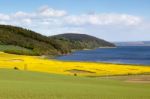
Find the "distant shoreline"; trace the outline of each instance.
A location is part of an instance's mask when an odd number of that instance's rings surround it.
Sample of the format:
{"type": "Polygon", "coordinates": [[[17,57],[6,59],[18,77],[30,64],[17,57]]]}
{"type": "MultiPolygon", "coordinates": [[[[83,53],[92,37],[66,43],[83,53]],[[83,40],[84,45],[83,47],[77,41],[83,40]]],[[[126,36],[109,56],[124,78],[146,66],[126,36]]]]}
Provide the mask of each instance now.
{"type": "Polygon", "coordinates": [[[88,50],[92,50],[100,48],[117,48],[117,46],[115,47],[100,47],[88,49],[86,48],[84,49],[74,50],[73,49],[71,53],[77,51],[88,50]]]}
{"type": "Polygon", "coordinates": [[[88,63],[95,63],[100,64],[113,65],[121,65],[128,66],[126,65],[135,66],[139,66],[150,67],[150,65],[140,64],[135,64],[121,63],[113,63],[109,62],[95,61],[80,61],[66,60],[60,60],[53,58],[52,60],[60,61],[65,62],[75,62],[88,63]]]}
{"type": "Polygon", "coordinates": [[[101,48],[117,48],[117,46],[115,47],[98,47],[101,48]]]}

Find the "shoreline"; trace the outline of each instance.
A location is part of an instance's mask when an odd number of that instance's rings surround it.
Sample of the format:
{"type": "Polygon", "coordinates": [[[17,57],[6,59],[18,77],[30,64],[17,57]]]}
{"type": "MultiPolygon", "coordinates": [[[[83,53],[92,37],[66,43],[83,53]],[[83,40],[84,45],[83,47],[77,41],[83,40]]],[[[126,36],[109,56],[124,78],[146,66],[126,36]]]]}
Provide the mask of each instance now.
{"type": "Polygon", "coordinates": [[[75,62],[88,63],[95,63],[102,64],[106,64],[119,65],[124,65],[137,66],[143,66],[150,67],[150,63],[149,65],[141,64],[130,64],[126,63],[128,64],[124,63],[114,63],[108,62],[104,62],[98,61],[100,62],[96,61],[80,61],[66,60],[61,60],[53,58],[48,60],[53,60],[65,62],[75,62]]]}
{"type": "MultiPolygon", "coordinates": [[[[107,46],[105,47],[98,47],[89,49],[87,48],[74,50],[75,49],[71,50],[71,51],[75,52],[76,51],[88,50],[92,50],[100,48],[117,48],[117,46],[113,47],[109,47],[107,46]]],[[[72,53],[73,52],[71,52],[71,53],[72,53]]]]}
{"type": "Polygon", "coordinates": [[[117,46],[113,47],[98,47],[101,48],[117,48],[117,46]]]}

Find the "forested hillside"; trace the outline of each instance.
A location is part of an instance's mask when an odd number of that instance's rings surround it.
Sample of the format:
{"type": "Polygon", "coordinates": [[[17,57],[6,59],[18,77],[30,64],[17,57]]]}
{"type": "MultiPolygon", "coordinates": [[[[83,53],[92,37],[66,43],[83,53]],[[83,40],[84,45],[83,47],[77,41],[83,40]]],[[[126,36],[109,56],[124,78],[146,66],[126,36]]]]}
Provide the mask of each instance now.
{"type": "Polygon", "coordinates": [[[67,54],[71,52],[71,51],[75,49],[79,49],[90,48],[90,49],[100,47],[111,46],[109,47],[114,46],[114,45],[110,43],[103,40],[101,40],[97,38],[83,34],[65,34],[54,36],[49,37],[42,35],[30,30],[18,27],[7,25],[0,25],[0,45],[7,46],[5,45],[12,46],[16,46],[12,48],[14,49],[8,48],[5,51],[3,47],[3,51],[5,52],[18,54],[37,55],[49,55],[47,54],[54,55],[58,55],[67,54]],[[21,47],[26,50],[16,50],[13,48],[18,48],[21,47]],[[31,52],[32,50],[32,54],[31,52]],[[28,53],[29,52],[31,53],[28,53]]]}
{"type": "Polygon", "coordinates": [[[25,29],[18,27],[2,25],[0,25],[0,43],[4,45],[11,45],[20,46],[34,51],[35,54],[39,55],[48,54],[52,54],[54,55],[64,53],[68,53],[70,50],[65,47],[64,47],[63,43],[64,45],[63,41],[59,42],[58,40],[52,39],[37,33],[30,30],[25,29]]]}
{"type": "Polygon", "coordinates": [[[101,47],[114,47],[115,45],[111,43],[101,39],[88,35],[84,34],[69,33],[65,33],[67,34],[62,34],[53,36],[54,39],[59,39],[65,41],[69,43],[71,49],[91,49],[101,47]]]}

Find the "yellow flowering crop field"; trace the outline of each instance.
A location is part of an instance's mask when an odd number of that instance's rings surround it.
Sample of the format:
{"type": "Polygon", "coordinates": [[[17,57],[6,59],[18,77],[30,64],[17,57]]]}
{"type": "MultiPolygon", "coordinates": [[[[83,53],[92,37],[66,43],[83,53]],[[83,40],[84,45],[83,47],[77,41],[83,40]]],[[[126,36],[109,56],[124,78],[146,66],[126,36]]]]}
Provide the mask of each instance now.
{"type": "Polygon", "coordinates": [[[31,56],[19,55],[9,54],[1,52],[0,53],[0,68],[5,68],[12,69],[16,68],[20,70],[34,71],[51,73],[58,74],[74,75],[85,76],[101,76],[118,75],[122,75],[139,74],[145,74],[143,73],[149,74],[150,72],[150,66],[131,65],[115,64],[100,63],[92,62],[78,62],[62,61],[50,59],[44,59],[40,57],[36,56],[31,56]]]}

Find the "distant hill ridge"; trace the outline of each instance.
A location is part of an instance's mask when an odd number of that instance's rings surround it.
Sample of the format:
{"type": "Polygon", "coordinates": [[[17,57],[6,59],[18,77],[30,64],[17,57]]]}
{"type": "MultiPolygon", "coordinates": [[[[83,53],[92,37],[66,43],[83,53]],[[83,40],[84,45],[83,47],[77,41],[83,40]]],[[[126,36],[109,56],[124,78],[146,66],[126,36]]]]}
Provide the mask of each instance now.
{"type": "MultiPolygon", "coordinates": [[[[33,53],[30,53],[24,52],[21,50],[14,50],[14,47],[13,49],[12,51],[11,49],[3,50],[6,52],[18,54],[22,54],[43,55],[60,55],[69,53],[73,50],[84,49],[88,48],[92,49],[93,48],[109,46],[110,47],[114,46],[115,45],[104,40],[99,39],[95,37],[84,34],[71,34],[73,33],[57,35],[48,37],[37,33],[33,31],[19,27],[7,25],[0,25],[0,45],[10,45],[22,47],[29,50],[33,51],[33,53]]],[[[15,47],[15,48],[19,48],[17,47],[15,47]]]]}
{"type": "Polygon", "coordinates": [[[97,38],[86,34],[69,33],[64,33],[66,34],[61,34],[53,36],[52,37],[52,38],[57,39],[62,39],[67,41],[71,43],[70,44],[71,49],[91,49],[101,47],[114,47],[114,44],[113,44],[102,39],[97,38]]]}
{"type": "Polygon", "coordinates": [[[150,41],[135,41],[131,42],[115,42],[115,45],[118,46],[150,46],[150,41]]]}

